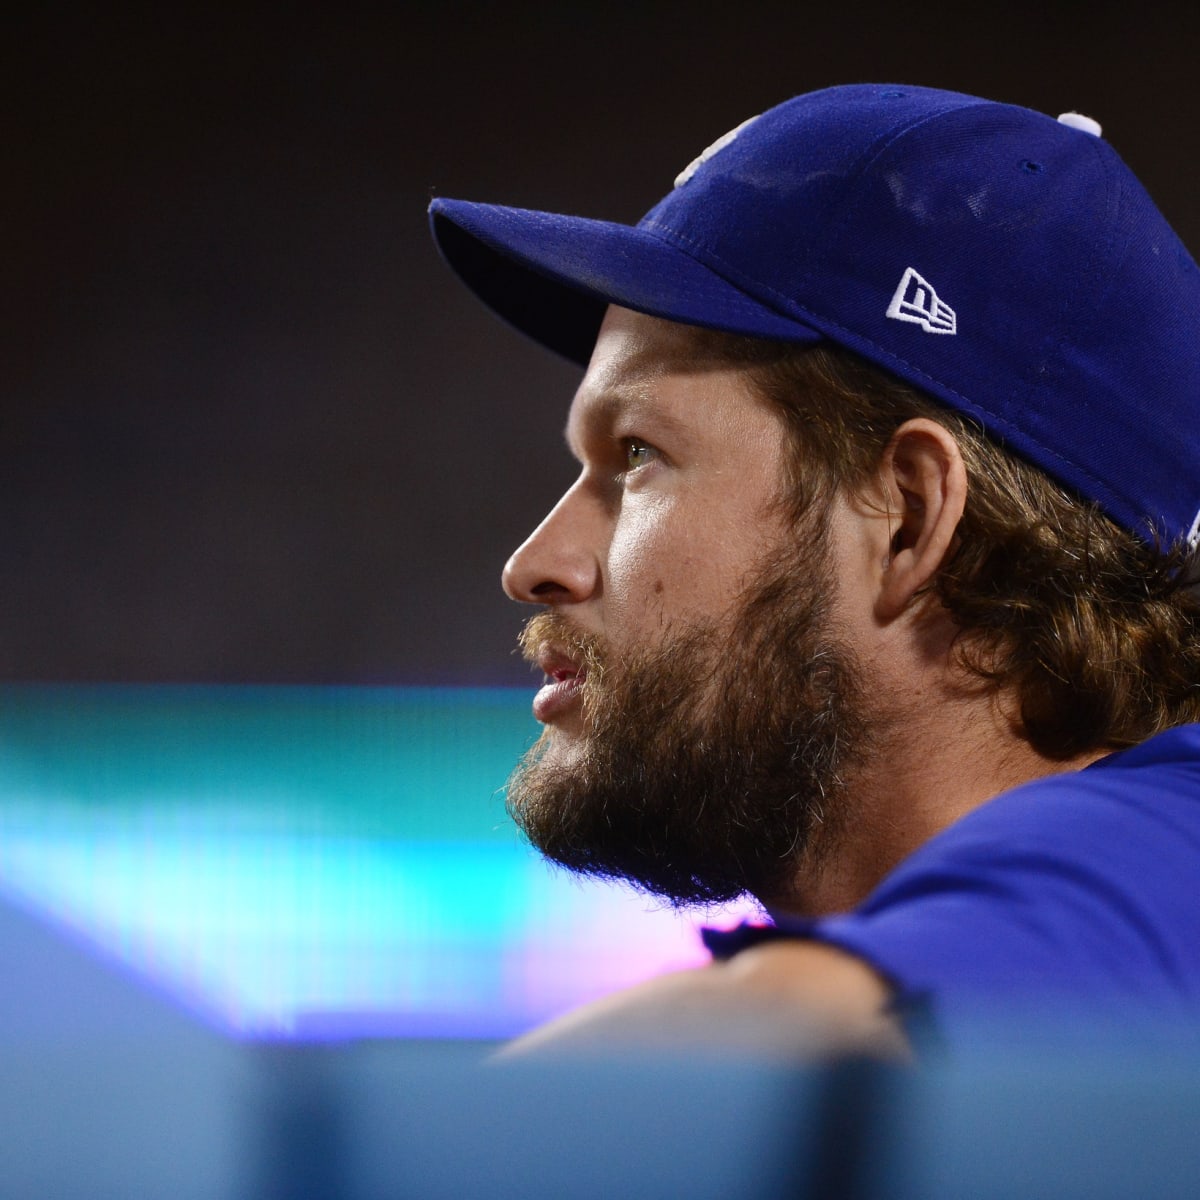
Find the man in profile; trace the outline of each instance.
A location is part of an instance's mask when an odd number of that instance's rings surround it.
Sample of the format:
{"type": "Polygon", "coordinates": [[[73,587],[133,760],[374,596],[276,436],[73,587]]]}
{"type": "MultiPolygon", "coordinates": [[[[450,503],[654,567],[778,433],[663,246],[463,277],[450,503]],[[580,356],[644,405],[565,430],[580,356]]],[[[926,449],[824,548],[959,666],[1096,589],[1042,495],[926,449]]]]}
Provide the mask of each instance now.
{"type": "Polygon", "coordinates": [[[637,227],[441,199],[431,209],[441,253],[482,299],[522,331],[588,368],[566,424],[580,477],[505,567],[507,593],[542,608],[523,633],[524,652],[547,676],[533,704],[545,733],[509,783],[509,807],[528,839],[553,861],[685,904],[755,895],[774,922],[709,937],[718,964],[654,981],[550,1027],[547,1039],[729,1030],[762,1023],[815,1048],[896,1048],[906,1016],[919,1009],[951,1040],[983,1017],[1072,1013],[1099,1020],[1183,1020],[1200,1006],[1200,726],[1200,606],[1189,588],[1192,551],[1200,537],[1200,272],[1138,183],[1087,117],[1058,118],[933,89],[856,85],[800,96],[742,124],[703,153],[637,227]]]}

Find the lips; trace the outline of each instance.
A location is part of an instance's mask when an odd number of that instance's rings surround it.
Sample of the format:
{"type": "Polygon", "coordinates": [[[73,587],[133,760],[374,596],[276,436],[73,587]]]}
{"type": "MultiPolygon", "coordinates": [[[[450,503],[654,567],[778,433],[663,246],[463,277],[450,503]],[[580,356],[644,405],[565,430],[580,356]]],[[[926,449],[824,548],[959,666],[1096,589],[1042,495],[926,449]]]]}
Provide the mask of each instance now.
{"type": "Polygon", "coordinates": [[[585,669],[570,659],[560,648],[545,645],[539,650],[538,664],[546,676],[546,682],[533,699],[533,715],[541,723],[551,723],[577,707],[586,675],[585,669]]]}

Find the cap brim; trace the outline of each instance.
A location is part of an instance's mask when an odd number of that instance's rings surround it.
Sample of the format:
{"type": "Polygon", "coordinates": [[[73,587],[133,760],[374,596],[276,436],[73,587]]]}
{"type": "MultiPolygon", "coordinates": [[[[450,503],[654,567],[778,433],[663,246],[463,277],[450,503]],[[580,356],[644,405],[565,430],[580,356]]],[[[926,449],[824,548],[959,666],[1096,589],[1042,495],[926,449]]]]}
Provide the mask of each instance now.
{"type": "Polygon", "coordinates": [[[431,231],[443,258],[476,295],[506,321],[538,342],[580,364],[587,364],[607,305],[613,304],[672,321],[758,337],[805,343],[821,340],[820,333],[764,305],[686,252],[649,230],[621,224],[514,208],[438,198],[430,206],[431,231]]]}

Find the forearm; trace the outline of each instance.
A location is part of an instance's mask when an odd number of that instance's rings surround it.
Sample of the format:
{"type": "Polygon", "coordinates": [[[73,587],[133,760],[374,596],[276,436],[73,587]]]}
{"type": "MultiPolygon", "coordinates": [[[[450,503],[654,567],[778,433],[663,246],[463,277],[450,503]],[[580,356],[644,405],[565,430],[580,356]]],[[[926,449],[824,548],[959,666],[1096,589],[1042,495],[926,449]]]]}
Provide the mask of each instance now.
{"type": "Polygon", "coordinates": [[[908,1046],[898,1021],[889,1011],[890,991],[885,981],[860,960],[824,944],[799,942],[777,942],[749,949],[723,963],[663,976],[576,1010],[518,1039],[502,1052],[503,1057],[539,1052],[588,1051],[618,1047],[684,1050],[688,1048],[802,1058],[822,1058],[850,1054],[893,1059],[907,1058],[908,1046]]]}

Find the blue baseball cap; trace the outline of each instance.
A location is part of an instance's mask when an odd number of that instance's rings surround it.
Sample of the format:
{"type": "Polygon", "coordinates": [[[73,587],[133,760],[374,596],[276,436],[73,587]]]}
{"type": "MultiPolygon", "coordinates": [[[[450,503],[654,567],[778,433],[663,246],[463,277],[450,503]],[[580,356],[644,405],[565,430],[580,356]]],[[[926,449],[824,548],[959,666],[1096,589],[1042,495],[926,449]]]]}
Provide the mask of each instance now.
{"type": "Polygon", "coordinates": [[[940,90],[894,85],[851,85],[801,95],[745,122],[710,146],[636,226],[442,198],[429,208],[433,233],[444,259],[488,306],[536,341],[582,364],[588,360],[607,305],[614,304],[681,323],[796,343],[835,342],[981,423],[985,430],[1146,541],[1197,544],[1200,534],[1200,270],[1138,181],[1089,120],[1070,113],[1057,120],[1024,108],[940,90]]]}

